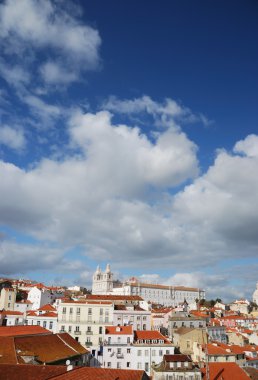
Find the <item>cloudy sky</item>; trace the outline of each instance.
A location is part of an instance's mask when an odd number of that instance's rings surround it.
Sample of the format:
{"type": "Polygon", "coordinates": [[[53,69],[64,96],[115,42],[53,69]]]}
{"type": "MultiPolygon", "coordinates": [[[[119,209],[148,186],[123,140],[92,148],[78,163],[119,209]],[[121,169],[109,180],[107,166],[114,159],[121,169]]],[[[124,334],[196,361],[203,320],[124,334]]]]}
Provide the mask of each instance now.
{"type": "Polygon", "coordinates": [[[219,297],[225,300],[251,296],[258,278],[258,78],[257,74],[258,60],[258,2],[251,0],[242,1],[166,0],[131,1],[5,0],[0,3],[0,276],[29,278],[50,283],[90,285],[92,274],[98,264],[103,267],[109,262],[116,276],[123,280],[134,275],[145,281],[206,288],[208,298],[219,297]]]}

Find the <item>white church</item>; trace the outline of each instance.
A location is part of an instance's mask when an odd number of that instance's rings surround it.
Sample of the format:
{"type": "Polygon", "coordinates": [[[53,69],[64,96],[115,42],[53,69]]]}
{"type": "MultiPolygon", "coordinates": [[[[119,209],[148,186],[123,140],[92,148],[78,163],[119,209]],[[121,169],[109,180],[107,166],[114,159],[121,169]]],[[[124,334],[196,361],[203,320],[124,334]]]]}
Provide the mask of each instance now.
{"type": "Polygon", "coordinates": [[[111,271],[109,263],[104,272],[98,266],[96,271],[93,276],[92,293],[98,295],[122,295],[133,296],[137,295],[141,297],[146,301],[167,306],[178,306],[182,304],[186,301],[189,305],[194,304],[196,299],[205,299],[205,291],[201,289],[197,288],[181,286],[170,286],[146,283],[140,282],[134,277],[117,286],[117,283],[113,279],[113,274],[111,271]]]}

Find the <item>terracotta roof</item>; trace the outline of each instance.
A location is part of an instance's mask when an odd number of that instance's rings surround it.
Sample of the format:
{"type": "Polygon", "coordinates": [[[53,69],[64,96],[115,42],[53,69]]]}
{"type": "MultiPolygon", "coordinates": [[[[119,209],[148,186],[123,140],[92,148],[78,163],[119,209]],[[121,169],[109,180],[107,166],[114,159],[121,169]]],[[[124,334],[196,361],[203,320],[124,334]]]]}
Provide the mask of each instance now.
{"type": "Polygon", "coordinates": [[[13,311],[8,310],[4,311],[4,314],[7,315],[23,315],[23,313],[18,311],[13,311]]]}
{"type": "Polygon", "coordinates": [[[67,333],[63,333],[59,334],[41,335],[13,337],[0,337],[0,345],[2,352],[3,350],[1,363],[15,363],[19,362],[23,363],[23,356],[32,356],[36,357],[39,363],[54,363],[59,361],[89,353],[88,351],[67,333]]]}
{"type": "Polygon", "coordinates": [[[112,304],[111,300],[110,302],[106,301],[102,301],[80,300],[76,301],[72,300],[67,300],[67,299],[63,301],[62,301],[61,305],[66,304],[71,304],[69,303],[76,304],[80,304],[97,305],[112,305],[112,304]]]}
{"type": "MultiPolygon", "coordinates": [[[[4,363],[13,364],[17,364],[18,362],[16,355],[16,353],[14,343],[14,338],[12,337],[0,337],[0,364],[4,363]]],[[[3,380],[5,378],[3,377],[2,377],[3,380]]],[[[0,378],[1,379],[1,375],[0,378]]]]}
{"type": "Polygon", "coordinates": [[[61,374],[67,372],[66,366],[56,366],[50,365],[46,366],[42,365],[20,365],[0,364],[0,379],[7,380],[47,380],[53,377],[61,374]]]}
{"type": "MultiPolygon", "coordinates": [[[[223,380],[250,380],[250,377],[245,373],[243,369],[239,367],[236,363],[231,362],[221,363],[217,362],[219,363],[209,363],[209,380],[219,380],[223,378],[223,380]]],[[[206,370],[207,369],[203,368],[201,370],[204,376],[202,380],[208,380],[206,376],[206,370]]]]}
{"type": "Polygon", "coordinates": [[[223,356],[229,356],[236,355],[230,349],[230,347],[227,349],[231,351],[228,351],[224,348],[218,345],[212,344],[207,344],[206,347],[208,354],[209,355],[213,355],[218,356],[222,355],[223,356]]]}
{"type": "Polygon", "coordinates": [[[182,354],[176,354],[172,355],[164,355],[164,360],[167,362],[192,362],[192,360],[190,356],[182,354]]]}
{"type": "Polygon", "coordinates": [[[80,367],[82,368],[77,368],[71,371],[69,371],[62,375],[54,377],[50,380],[108,380],[145,380],[150,379],[143,370],[132,370],[112,369],[104,368],[84,367],[80,367]]]}
{"type": "Polygon", "coordinates": [[[9,336],[20,336],[27,335],[25,336],[32,335],[48,335],[53,333],[50,331],[40,326],[33,326],[29,325],[27,326],[0,326],[0,337],[9,336]]]}
{"type": "Polygon", "coordinates": [[[165,344],[171,344],[171,342],[164,336],[158,331],[152,330],[136,330],[134,333],[134,337],[136,342],[140,341],[141,340],[163,340],[165,344]]]}
{"type": "Polygon", "coordinates": [[[130,326],[107,326],[105,331],[107,335],[129,335],[133,333],[133,326],[129,325],[130,326]]]}
{"type": "Polygon", "coordinates": [[[45,304],[47,305],[44,305],[40,308],[37,310],[42,311],[56,311],[56,308],[54,307],[50,304],[45,304]]]}

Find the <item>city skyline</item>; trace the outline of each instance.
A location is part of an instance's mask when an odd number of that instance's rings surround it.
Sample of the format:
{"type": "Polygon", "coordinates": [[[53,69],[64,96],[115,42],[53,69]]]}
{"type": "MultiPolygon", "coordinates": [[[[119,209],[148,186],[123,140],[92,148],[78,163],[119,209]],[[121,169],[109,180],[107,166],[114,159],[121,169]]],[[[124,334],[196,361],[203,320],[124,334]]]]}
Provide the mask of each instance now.
{"type": "Polygon", "coordinates": [[[207,298],[219,297],[226,301],[244,297],[250,299],[257,281],[258,223],[258,187],[257,70],[258,4],[253,1],[206,2],[198,0],[194,3],[188,0],[128,2],[21,0],[5,0],[0,6],[0,276],[34,278],[45,283],[90,286],[95,268],[110,263],[115,276],[121,280],[134,276],[143,281],[172,285],[192,286],[205,289],[207,298]]]}

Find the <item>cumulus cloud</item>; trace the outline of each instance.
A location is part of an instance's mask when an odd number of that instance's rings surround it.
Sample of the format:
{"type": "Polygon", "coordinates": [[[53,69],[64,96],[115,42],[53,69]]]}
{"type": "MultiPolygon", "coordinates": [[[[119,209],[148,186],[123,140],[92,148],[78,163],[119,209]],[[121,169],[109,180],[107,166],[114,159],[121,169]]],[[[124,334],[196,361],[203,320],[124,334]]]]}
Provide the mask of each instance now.
{"type": "Polygon", "coordinates": [[[248,136],[247,137],[247,138],[236,143],[235,147],[234,148],[234,152],[238,153],[242,153],[250,157],[258,157],[258,136],[253,134],[252,134],[248,136]]]}
{"type": "Polygon", "coordinates": [[[11,127],[7,125],[4,125],[0,126],[0,144],[7,146],[12,149],[19,150],[25,147],[26,143],[26,139],[25,139],[23,130],[21,129],[11,127]]]}
{"type": "Polygon", "coordinates": [[[189,123],[200,122],[206,126],[212,123],[205,115],[201,114],[195,114],[188,108],[180,104],[171,98],[167,98],[161,102],[154,101],[151,97],[145,95],[134,99],[133,100],[129,99],[121,100],[114,96],[109,97],[103,104],[103,108],[118,113],[131,115],[136,114],[140,114],[145,113],[151,115],[154,119],[156,124],[160,126],[172,126],[176,127],[179,121],[189,123]]]}
{"type": "MultiPolygon", "coordinates": [[[[212,274],[205,276],[200,268],[216,267],[222,260],[242,258],[244,251],[247,258],[257,257],[258,239],[258,201],[257,158],[256,151],[258,144],[257,136],[252,135],[235,144],[232,152],[218,151],[214,162],[205,174],[199,174],[196,146],[179,127],[168,126],[150,137],[143,133],[139,128],[113,122],[111,111],[106,110],[95,113],[85,113],[76,109],[71,117],[68,126],[69,143],[70,151],[62,160],[43,159],[31,168],[26,170],[7,162],[0,161],[0,222],[42,241],[58,244],[58,248],[79,247],[85,256],[94,260],[115,262],[115,270],[144,266],[146,272],[152,268],[172,268],[180,274],[170,277],[169,283],[209,288],[211,298],[222,284],[227,285],[227,294],[232,297],[236,294],[225,273],[216,276],[212,274]],[[183,188],[187,180],[192,182],[183,188]]],[[[41,103],[36,96],[25,99],[35,108],[49,111],[53,118],[60,118],[63,110],[47,107],[47,103],[41,103]]],[[[89,279],[89,269],[85,268],[81,278],[89,279]]]]}
{"type": "Polygon", "coordinates": [[[7,0],[0,6],[0,34],[5,44],[5,52],[10,53],[25,53],[26,49],[32,46],[36,49],[48,47],[56,50],[57,55],[62,55],[66,62],[71,63],[79,63],[83,64],[83,70],[95,68],[98,63],[99,59],[98,51],[101,41],[98,31],[86,25],[84,25],[76,18],[66,12],[65,7],[58,7],[55,2],[47,0],[20,0],[18,3],[13,0],[7,0]]]}
{"type": "MultiPolygon", "coordinates": [[[[0,74],[15,92],[21,102],[25,102],[30,110],[30,101],[25,101],[41,91],[41,95],[47,95],[56,90],[60,90],[74,82],[79,80],[86,71],[98,69],[100,60],[99,53],[101,42],[98,30],[85,24],[82,20],[78,4],[73,6],[69,2],[61,4],[57,1],[43,0],[6,0],[0,4],[0,47],[1,51],[0,74]]],[[[38,102],[48,102],[42,98],[38,102]]]]}

